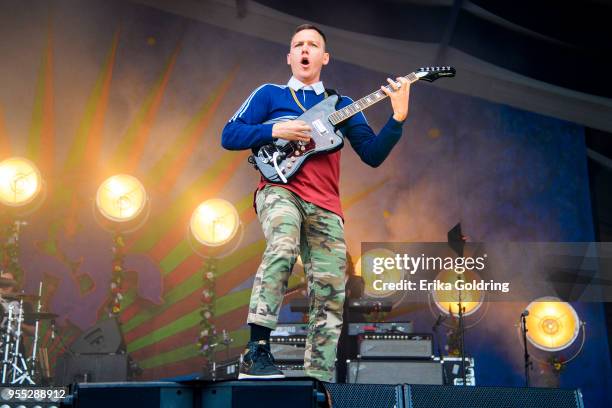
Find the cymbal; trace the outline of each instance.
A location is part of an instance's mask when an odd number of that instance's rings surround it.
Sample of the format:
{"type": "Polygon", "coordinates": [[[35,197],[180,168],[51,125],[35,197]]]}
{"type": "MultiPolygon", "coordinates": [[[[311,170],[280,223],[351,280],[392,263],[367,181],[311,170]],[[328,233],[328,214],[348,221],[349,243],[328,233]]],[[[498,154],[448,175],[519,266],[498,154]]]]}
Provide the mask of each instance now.
{"type": "Polygon", "coordinates": [[[13,279],[4,278],[0,277],[0,287],[17,287],[17,282],[13,279]]]}
{"type": "Polygon", "coordinates": [[[58,314],[47,312],[35,312],[31,313],[25,313],[24,315],[24,319],[31,320],[49,320],[54,319],[58,317],[58,314]]]}
{"type": "MultiPolygon", "coordinates": [[[[26,320],[46,320],[55,319],[58,315],[54,313],[46,312],[33,312],[29,313],[24,313],[23,315],[23,319],[26,320]]],[[[0,312],[0,318],[5,318],[9,314],[6,312],[0,312]]],[[[18,313],[14,313],[14,317],[17,318],[18,313]]]]}
{"type": "Polygon", "coordinates": [[[39,295],[20,293],[12,293],[8,294],[0,294],[0,298],[7,300],[16,300],[18,301],[22,299],[25,301],[36,301],[40,299],[39,295]]]}
{"type": "MultiPolygon", "coordinates": [[[[26,320],[51,320],[57,318],[58,316],[57,314],[48,312],[33,312],[29,313],[24,313],[23,315],[23,319],[26,320]]],[[[5,311],[4,313],[0,313],[0,317],[3,318],[9,315],[5,311]]],[[[16,313],[15,315],[14,314],[15,318],[17,317],[16,313]]]]}

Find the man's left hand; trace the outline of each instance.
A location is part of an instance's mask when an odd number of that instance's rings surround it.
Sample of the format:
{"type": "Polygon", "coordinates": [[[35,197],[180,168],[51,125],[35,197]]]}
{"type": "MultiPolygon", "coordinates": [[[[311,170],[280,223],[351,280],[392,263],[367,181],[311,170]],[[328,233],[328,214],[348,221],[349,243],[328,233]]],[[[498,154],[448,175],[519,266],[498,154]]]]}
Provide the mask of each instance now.
{"type": "Polygon", "coordinates": [[[382,86],[381,89],[390,99],[393,110],[393,118],[399,122],[403,122],[406,118],[408,114],[409,97],[410,89],[410,84],[406,78],[402,77],[398,77],[397,82],[387,77],[387,79],[393,91],[388,90],[386,87],[382,86]],[[402,85],[398,87],[398,81],[402,85]]]}

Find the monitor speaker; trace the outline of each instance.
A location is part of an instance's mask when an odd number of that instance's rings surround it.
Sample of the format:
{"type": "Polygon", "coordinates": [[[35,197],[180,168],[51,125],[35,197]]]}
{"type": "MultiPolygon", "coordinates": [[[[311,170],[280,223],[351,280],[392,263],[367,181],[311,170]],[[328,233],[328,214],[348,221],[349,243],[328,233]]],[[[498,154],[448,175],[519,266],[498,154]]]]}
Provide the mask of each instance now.
{"type": "Polygon", "coordinates": [[[412,408],[472,408],[476,407],[483,408],[583,408],[582,396],[579,390],[542,388],[503,387],[484,387],[410,385],[404,385],[405,406],[412,408]]]}

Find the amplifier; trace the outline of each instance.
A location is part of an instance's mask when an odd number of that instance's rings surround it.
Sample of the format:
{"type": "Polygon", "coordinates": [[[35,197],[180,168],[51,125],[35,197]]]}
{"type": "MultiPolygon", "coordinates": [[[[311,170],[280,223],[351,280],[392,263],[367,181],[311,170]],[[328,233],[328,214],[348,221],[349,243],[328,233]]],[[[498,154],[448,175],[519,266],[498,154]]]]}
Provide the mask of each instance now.
{"type": "Polygon", "coordinates": [[[300,335],[306,336],[308,333],[308,323],[287,323],[285,324],[281,324],[277,325],[276,329],[271,332],[271,337],[287,337],[291,336],[300,335]]]}
{"type": "MultiPolygon", "coordinates": [[[[445,385],[463,385],[463,378],[461,370],[461,357],[444,356],[443,360],[444,380],[445,385]]],[[[475,363],[474,358],[470,357],[465,357],[466,385],[471,386],[476,386],[475,375],[475,363]]],[[[437,356],[434,361],[441,361],[437,356]]]]}
{"type": "MultiPolygon", "coordinates": [[[[388,300],[357,299],[346,299],[346,305],[349,312],[352,312],[364,314],[369,314],[375,312],[390,312],[393,307],[393,302],[388,300]]],[[[290,301],[290,308],[291,312],[304,313],[309,313],[310,306],[310,302],[308,298],[298,298],[290,301]]]]}
{"type": "Polygon", "coordinates": [[[295,323],[291,324],[286,324],[278,325],[276,329],[270,333],[270,345],[271,351],[275,359],[280,362],[301,362],[303,365],[305,350],[305,346],[308,329],[308,324],[300,323],[295,323]]]}
{"type": "Polygon", "coordinates": [[[430,359],[433,355],[433,338],[431,334],[364,334],[359,336],[359,353],[362,358],[419,358],[430,359]]]}
{"type": "Polygon", "coordinates": [[[293,336],[289,337],[270,337],[270,346],[272,354],[277,361],[284,361],[288,362],[291,361],[304,362],[306,336],[293,336]]]}
{"type": "Polygon", "coordinates": [[[390,312],[393,306],[393,302],[388,300],[381,300],[359,299],[348,299],[347,302],[348,311],[366,314],[377,312],[390,312]]]}
{"type": "Polygon", "coordinates": [[[347,360],[347,383],[376,384],[400,384],[404,383],[413,384],[443,385],[442,365],[438,362],[432,361],[380,360],[347,360]]]}
{"type": "Polygon", "coordinates": [[[283,373],[287,378],[306,377],[304,370],[303,360],[302,364],[280,363],[276,363],[277,366],[283,373]]]}
{"type": "Polygon", "coordinates": [[[389,333],[413,333],[413,324],[410,320],[406,322],[390,322],[386,323],[378,322],[349,323],[348,328],[348,334],[352,336],[368,333],[380,334],[389,333]]]}
{"type": "MultiPolygon", "coordinates": [[[[277,367],[282,371],[286,378],[294,378],[307,377],[304,371],[304,367],[303,362],[301,364],[297,363],[294,364],[290,363],[277,363],[277,367]]],[[[334,370],[333,378],[331,382],[335,383],[337,382],[336,373],[334,370]]]]}
{"type": "MultiPolygon", "coordinates": [[[[213,364],[212,370],[206,370],[203,375],[202,379],[209,381],[219,381],[236,380],[238,377],[239,366],[240,362],[238,358],[213,364]]],[[[292,363],[290,362],[276,362],[277,367],[280,369],[287,378],[307,377],[304,371],[303,359],[301,362],[292,363]]],[[[333,382],[336,382],[334,373],[334,378],[333,382]]]]}

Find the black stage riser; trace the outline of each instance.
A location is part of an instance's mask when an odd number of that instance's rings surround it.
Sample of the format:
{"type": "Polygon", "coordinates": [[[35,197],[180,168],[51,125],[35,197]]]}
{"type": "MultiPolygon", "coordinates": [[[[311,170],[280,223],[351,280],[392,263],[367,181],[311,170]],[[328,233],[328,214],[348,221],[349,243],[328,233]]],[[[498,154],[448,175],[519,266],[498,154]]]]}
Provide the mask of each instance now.
{"type": "MultiPolygon", "coordinates": [[[[79,384],[74,388],[72,406],[78,408],[168,407],[177,408],[242,408],[275,407],[306,408],[325,407],[325,395],[312,380],[279,380],[275,381],[233,381],[213,383],[192,382],[188,383],[150,382],[79,384]]],[[[421,385],[343,384],[325,384],[325,389],[331,398],[334,408],[583,408],[581,391],[538,388],[478,387],[421,385]]]]}
{"type": "Polygon", "coordinates": [[[116,383],[84,383],[76,385],[73,392],[73,408],[126,408],[130,407],[165,408],[194,408],[200,390],[189,385],[167,382],[120,382],[116,383]]]}
{"type": "Polygon", "coordinates": [[[316,383],[312,380],[284,380],[279,381],[232,381],[212,383],[135,382],[111,383],[83,383],[76,385],[73,398],[73,407],[78,408],[131,408],[136,407],[159,408],[266,408],[279,407],[302,408],[315,408],[319,406],[317,401],[324,401],[326,394],[317,391],[316,383]]]}
{"type": "MultiPolygon", "coordinates": [[[[223,382],[210,385],[203,389],[201,394],[202,400],[201,408],[270,408],[274,407],[307,408],[317,408],[317,393],[314,382],[306,380],[307,381],[239,381],[223,382]]],[[[324,394],[319,393],[320,400],[324,400],[324,394]]]]}

